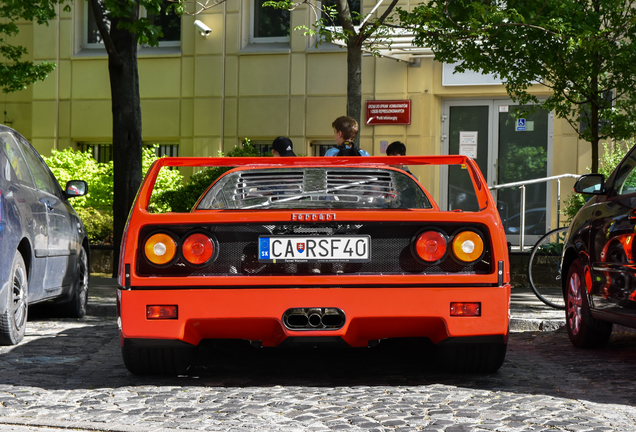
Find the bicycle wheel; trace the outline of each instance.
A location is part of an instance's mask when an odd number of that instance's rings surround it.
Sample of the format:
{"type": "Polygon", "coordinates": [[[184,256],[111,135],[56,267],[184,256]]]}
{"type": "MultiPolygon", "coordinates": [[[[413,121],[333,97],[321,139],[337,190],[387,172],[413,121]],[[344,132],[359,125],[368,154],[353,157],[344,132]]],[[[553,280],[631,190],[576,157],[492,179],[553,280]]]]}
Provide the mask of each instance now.
{"type": "Polygon", "coordinates": [[[565,237],[568,227],[562,227],[550,231],[543,236],[534,246],[529,257],[527,275],[532,290],[539,299],[548,306],[558,309],[565,309],[561,280],[560,266],[565,237]]]}

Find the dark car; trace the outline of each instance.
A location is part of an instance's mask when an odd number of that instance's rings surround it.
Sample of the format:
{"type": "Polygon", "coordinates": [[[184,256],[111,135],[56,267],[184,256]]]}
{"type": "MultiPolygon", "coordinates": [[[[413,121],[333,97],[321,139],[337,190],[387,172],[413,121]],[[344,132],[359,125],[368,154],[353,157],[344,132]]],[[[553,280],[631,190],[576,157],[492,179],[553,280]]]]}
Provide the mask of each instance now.
{"type": "Polygon", "coordinates": [[[85,315],[89,275],[89,256],[88,239],[82,223],[69,202],[70,197],[86,195],[88,190],[86,182],[79,180],[69,181],[63,190],[41,157],[25,138],[12,129],[0,125],[0,345],[15,345],[23,339],[27,319],[28,305],[51,300],[56,301],[55,311],[64,316],[81,317],[85,315]]]}
{"type": "MultiPolygon", "coordinates": [[[[525,235],[543,235],[546,231],[546,207],[530,209],[525,212],[525,235]]],[[[509,235],[519,235],[520,229],[520,214],[518,213],[509,218],[502,220],[506,234],[509,235]]]]}
{"type": "Polygon", "coordinates": [[[636,270],[634,241],[636,237],[636,147],[633,147],[606,181],[602,174],[587,174],[579,178],[574,187],[575,192],[593,195],[574,217],[565,240],[562,271],[564,296],[566,305],[566,323],[571,342],[576,346],[582,348],[600,347],[606,344],[611,334],[613,323],[636,328],[636,270]]]}

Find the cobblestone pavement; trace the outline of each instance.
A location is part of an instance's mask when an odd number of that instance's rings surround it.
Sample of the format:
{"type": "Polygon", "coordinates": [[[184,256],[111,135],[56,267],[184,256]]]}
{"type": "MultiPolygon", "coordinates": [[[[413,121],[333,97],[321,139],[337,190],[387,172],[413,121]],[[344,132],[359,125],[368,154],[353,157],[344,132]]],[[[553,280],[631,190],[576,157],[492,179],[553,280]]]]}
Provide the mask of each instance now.
{"type": "Polygon", "coordinates": [[[426,357],[427,348],[384,343],[373,349],[257,349],[244,346],[203,346],[195,369],[186,377],[136,377],[126,371],[121,358],[115,319],[106,317],[56,320],[42,317],[30,320],[24,342],[15,347],[0,347],[0,431],[47,432],[60,428],[85,430],[138,431],[181,429],[220,431],[404,431],[424,430],[452,432],[469,431],[636,431],[636,395],[633,388],[636,375],[636,334],[615,333],[606,349],[583,351],[572,348],[564,331],[511,333],[507,358],[499,372],[489,375],[456,375],[437,373],[426,357]]]}

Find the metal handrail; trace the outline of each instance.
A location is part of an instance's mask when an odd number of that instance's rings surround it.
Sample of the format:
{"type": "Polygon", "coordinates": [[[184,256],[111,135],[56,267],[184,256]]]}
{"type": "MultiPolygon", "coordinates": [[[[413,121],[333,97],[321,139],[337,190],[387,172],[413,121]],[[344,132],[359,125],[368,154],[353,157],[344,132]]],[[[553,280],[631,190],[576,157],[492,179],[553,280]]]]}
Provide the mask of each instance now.
{"type": "Polygon", "coordinates": [[[519,187],[521,191],[520,225],[520,249],[522,252],[524,248],[525,238],[525,189],[527,185],[546,182],[554,180],[557,180],[557,195],[556,199],[557,209],[557,226],[560,226],[560,180],[563,178],[573,178],[578,179],[581,175],[573,174],[564,174],[560,175],[529,180],[497,185],[489,187],[490,190],[496,190],[511,187],[519,187]]]}

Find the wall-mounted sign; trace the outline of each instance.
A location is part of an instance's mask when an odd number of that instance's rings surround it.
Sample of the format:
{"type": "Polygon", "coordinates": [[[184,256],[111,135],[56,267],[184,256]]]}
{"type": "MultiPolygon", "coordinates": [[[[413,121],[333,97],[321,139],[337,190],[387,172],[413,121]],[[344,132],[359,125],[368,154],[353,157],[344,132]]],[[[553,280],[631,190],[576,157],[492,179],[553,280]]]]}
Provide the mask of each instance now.
{"type": "Polygon", "coordinates": [[[459,154],[465,156],[475,159],[477,158],[478,131],[459,131],[460,138],[459,147],[459,154]]]}
{"type": "Polygon", "coordinates": [[[389,143],[385,140],[381,140],[380,143],[380,152],[381,154],[385,154],[389,143]]]}
{"type": "Polygon", "coordinates": [[[406,125],[411,124],[411,100],[371,100],[366,102],[366,125],[406,125]]]}
{"type": "Polygon", "coordinates": [[[526,119],[524,118],[518,118],[516,121],[515,131],[526,131],[526,119]]]}

